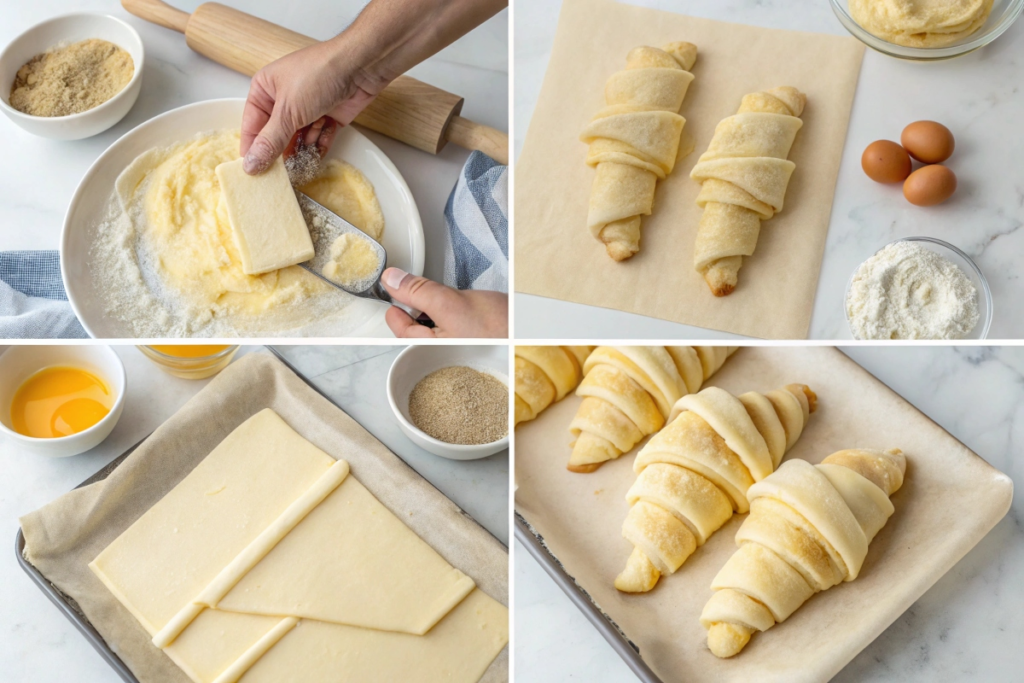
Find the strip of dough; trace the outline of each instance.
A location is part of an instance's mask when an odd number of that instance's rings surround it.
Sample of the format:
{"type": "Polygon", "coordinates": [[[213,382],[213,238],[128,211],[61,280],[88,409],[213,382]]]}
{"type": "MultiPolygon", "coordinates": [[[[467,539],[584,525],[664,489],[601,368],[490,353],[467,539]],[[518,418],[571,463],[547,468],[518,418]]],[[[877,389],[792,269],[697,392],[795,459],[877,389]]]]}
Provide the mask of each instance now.
{"type": "Polygon", "coordinates": [[[315,508],[342,483],[349,473],[348,462],[340,460],[334,463],[311,487],[298,498],[274,521],[227,565],[217,575],[192,602],[184,606],[152,639],[155,646],[162,648],[170,644],[205,607],[216,607],[219,601],[315,508]]]}

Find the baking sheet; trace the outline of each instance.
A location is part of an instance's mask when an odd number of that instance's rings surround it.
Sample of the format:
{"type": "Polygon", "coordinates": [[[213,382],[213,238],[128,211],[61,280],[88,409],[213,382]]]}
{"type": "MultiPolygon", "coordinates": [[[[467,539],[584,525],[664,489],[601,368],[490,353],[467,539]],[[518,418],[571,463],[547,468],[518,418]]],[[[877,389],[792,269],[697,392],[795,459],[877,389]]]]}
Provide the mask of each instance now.
{"type": "Polygon", "coordinates": [[[612,585],[633,547],[619,535],[628,508],[624,495],[635,478],[631,465],[637,449],[587,475],[568,473],[568,425],[581,400],[572,395],[516,429],[516,511],[526,520],[567,573],[637,648],[642,659],[663,682],[773,681],[795,683],[828,680],[886,628],[978,542],[1009,511],[1013,482],[840,352],[830,347],[751,347],[739,349],[708,383],[736,392],[773,389],[791,382],[808,383],[819,395],[819,407],[788,456],[818,462],[836,450],[855,447],[902,448],[908,457],[905,485],[891,497],[897,511],[873,541],[860,578],[814,596],[784,623],[756,636],[741,654],[727,661],[716,658],[706,649],[706,632],[697,619],[711,594],[710,581],[735,549],[733,536],[746,515],[735,516],[673,575],[662,578],[655,590],[643,595],[620,594],[612,585]]]}
{"type": "MultiPolygon", "coordinates": [[[[251,415],[266,407],[273,408],[295,430],[332,456],[349,460],[354,475],[386,506],[451,563],[472,577],[482,590],[507,605],[507,553],[504,546],[352,420],[268,354],[249,354],[227,368],[165,423],[104,481],[68,493],[40,510],[22,518],[22,527],[29,546],[26,558],[62,593],[73,600],[106,643],[142,683],[189,680],[163,653],[151,646],[148,634],[85,566],[108,544],[175,485],[231,431],[251,415]]],[[[508,680],[508,647],[487,669],[483,682],[508,680]]]]}
{"type": "Polygon", "coordinates": [[[795,339],[807,337],[836,181],[864,48],[855,38],[738,25],[625,5],[609,0],[564,0],[551,58],[515,171],[516,291],[646,315],[676,322],[764,338],[795,339]],[[628,51],[634,47],[686,40],[699,46],[694,78],[680,113],[687,119],[682,147],[691,139],[695,151],[678,162],[673,173],[657,187],[653,215],[643,219],[641,251],[628,261],[615,264],[585,226],[594,170],[585,164],[587,148],[577,136],[602,105],[606,78],[623,68],[628,51]],[[688,176],[721,119],[734,114],[744,94],[788,84],[805,91],[808,99],[803,125],[789,156],[796,164],[781,214],[764,223],[754,256],[745,258],[737,290],[729,297],[715,298],[693,266],[694,239],[702,211],[694,202],[701,186],[688,176]]]}

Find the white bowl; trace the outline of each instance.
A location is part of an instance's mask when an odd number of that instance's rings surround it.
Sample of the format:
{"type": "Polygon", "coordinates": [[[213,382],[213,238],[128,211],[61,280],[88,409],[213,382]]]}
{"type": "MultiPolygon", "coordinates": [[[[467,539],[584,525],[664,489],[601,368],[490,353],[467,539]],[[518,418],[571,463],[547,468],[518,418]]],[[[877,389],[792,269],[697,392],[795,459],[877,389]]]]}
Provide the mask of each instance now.
{"type": "Polygon", "coordinates": [[[92,13],[76,13],[59,16],[36,25],[21,34],[0,53],[0,108],[11,120],[29,133],[48,138],[64,140],[75,140],[93,136],[110,128],[122,119],[134,105],[140,91],[144,61],[143,43],[139,35],[130,25],[112,16],[92,13]],[[42,117],[29,115],[16,110],[8,102],[17,71],[32,58],[62,43],[73,43],[91,38],[102,39],[119,46],[130,54],[134,63],[134,73],[128,84],[111,99],[85,112],[59,117],[42,117]]]}
{"type": "MultiPolygon", "coordinates": [[[[117,176],[141,154],[155,147],[164,147],[191,139],[199,133],[239,127],[245,99],[231,98],[193,103],[164,113],[140,124],[113,143],[89,168],[71,199],[64,221],[61,239],[61,273],[70,304],[88,334],[93,337],[120,339],[133,337],[129,327],[108,314],[105,294],[97,279],[89,254],[98,237],[98,226],[105,220],[117,176]]],[[[377,146],[353,126],[340,128],[326,159],[344,159],[360,170],[374,187],[386,221],[382,243],[388,253],[388,264],[419,276],[424,270],[425,242],[421,218],[413,195],[398,169],[377,146]]],[[[365,299],[355,299],[348,304],[344,315],[301,336],[338,337],[342,336],[393,337],[385,322],[386,304],[365,299]]],[[[286,334],[266,336],[296,336],[296,330],[286,334]]]]}
{"type": "Polygon", "coordinates": [[[102,442],[114,428],[123,410],[126,390],[126,377],[123,364],[112,348],[107,346],[62,345],[31,346],[10,346],[0,357],[0,409],[0,434],[21,449],[50,457],[68,457],[88,451],[102,442]],[[16,391],[27,379],[40,370],[55,366],[68,366],[80,368],[93,373],[104,381],[115,395],[115,402],[109,413],[95,425],[79,433],[57,438],[35,438],[22,435],[13,430],[10,410],[16,391]]]}
{"type": "Polygon", "coordinates": [[[417,445],[433,454],[453,460],[473,460],[486,457],[510,447],[508,435],[492,443],[475,445],[464,445],[450,444],[433,438],[414,426],[408,413],[409,395],[420,380],[434,371],[451,366],[466,366],[493,376],[508,387],[508,346],[409,346],[397,356],[390,369],[387,382],[387,393],[389,403],[401,430],[417,445]]]}

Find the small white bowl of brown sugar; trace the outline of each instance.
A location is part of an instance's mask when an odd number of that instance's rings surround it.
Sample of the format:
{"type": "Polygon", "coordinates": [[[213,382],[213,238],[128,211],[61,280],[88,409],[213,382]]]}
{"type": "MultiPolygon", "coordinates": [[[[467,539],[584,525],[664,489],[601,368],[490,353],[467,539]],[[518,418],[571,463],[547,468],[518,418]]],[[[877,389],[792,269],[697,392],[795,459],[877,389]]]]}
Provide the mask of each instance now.
{"type": "Polygon", "coordinates": [[[90,137],[110,128],[122,119],[134,104],[140,91],[144,57],[142,40],[136,31],[125,22],[111,16],[89,13],[77,13],[56,17],[36,25],[19,35],[0,54],[0,108],[13,122],[32,134],[53,139],[74,140],[90,137]]]}
{"type": "Polygon", "coordinates": [[[509,408],[508,351],[506,346],[431,346],[409,346],[397,356],[390,369],[387,384],[388,401],[404,434],[417,445],[438,456],[456,460],[473,460],[489,456],[508,448],[510,416],[509,408]]]}

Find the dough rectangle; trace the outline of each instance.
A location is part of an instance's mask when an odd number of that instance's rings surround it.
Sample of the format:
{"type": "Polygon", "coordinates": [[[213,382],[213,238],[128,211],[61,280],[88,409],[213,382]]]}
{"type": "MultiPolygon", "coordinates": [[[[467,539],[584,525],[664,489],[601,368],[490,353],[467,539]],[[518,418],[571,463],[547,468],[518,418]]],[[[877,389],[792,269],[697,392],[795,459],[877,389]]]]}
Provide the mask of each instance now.
{"type": "Polygon", "coordinates": [[[264,173],[252,177],[243,171],[243,158],[217,165],[216,172],[229,218],[242,259],[244,272],[251,275],[268,272],[307,261],[313,257],[314,250],[309,231],[297,202],[282,159],[278,158],[264,173]]]}

